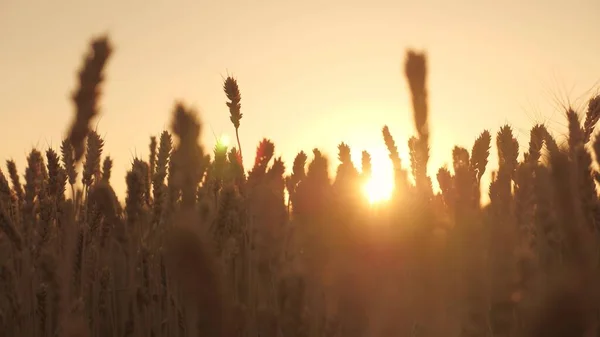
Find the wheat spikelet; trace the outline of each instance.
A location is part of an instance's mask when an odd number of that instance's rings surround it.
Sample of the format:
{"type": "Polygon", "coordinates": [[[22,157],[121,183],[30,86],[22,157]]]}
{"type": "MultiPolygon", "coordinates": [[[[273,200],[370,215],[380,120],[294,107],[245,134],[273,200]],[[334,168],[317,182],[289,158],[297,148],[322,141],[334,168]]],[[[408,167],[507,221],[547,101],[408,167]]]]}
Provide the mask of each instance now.
{"type": "Polygon", "coordinates": [[[201,131],[201,125],[196,115],[195,111],[186,109],[181,103],[177,103],[173,114],[172,127],[174,134],[179,138],[179,145],[173,150],[170,165],[176,168],[172,182],[182,193],[182,207],[191,207],[195,203],[197,188],[206,168],[202,164],[203,151],[198,142],[201,131]]]}
{"type": "Polygon", "coordinates": [[[87,137],[87,150],[85,156],[85,162],[83,166],[82,181],[83,185],[89,190],[90,186],[96,182],[100,181],[101,173],[101,157],[103,149],[104,142],[96,131],[89,131],[87,137]]]}
{"type": "Polygon", "coordinates": [[[24,198],[24,194],[22,184],[21,186],[19,175],[18,175],[15,162],[12,160],[7,160],[6,164],[9,175],[13,186],[13,190],[14,190],[17,196],[20,203],[22,203],[24,198]]]}
{"type": "Polygon", "coordinates": [[[110,183],[110,180],[113,163],[112,158],[109,157],[111,156],[106,156],[103,162],[102,169],[102,181],[106,183],[110,183]]]}
{"type": "Polygon", "coordinates": [[[223,89],[226,95],[229,102],[226,102],[230,112],[230,119],[235,129],[237,142],[240,155],[240,165],[242,162],[242,151],[238,132],[240,124],[241,118],[244,116],[241,112],[241,96],[237,82],[235,78],[228,76],[225,80],[223,85],[223,89]]]}
{"type": "Polygon", "coordinates": [[[89,131],[89,125],[91,121],[98,113],[97,103],[100,95],[100,91],[99,87],[104,78],[103,71],[106,63],[112,52],[112,48],[107,37],[99,37],[92,40],[89,53],[86,57],[84,64],[79,73],[79,87],[73,95],[73,99],[76,109],[75,118],[71,127],[68,138],[74,149],[74,161],[77,162],[84,156],[84,141],[89,131]]]}
{"type": "Polygon", "coordinates": [[[584,141],[585,143],[589,142],[594,131],[596,125],[600,119],[600,95],[597,95],[589,100],[585,119],[583,128],[584,130],[584,141]]]}

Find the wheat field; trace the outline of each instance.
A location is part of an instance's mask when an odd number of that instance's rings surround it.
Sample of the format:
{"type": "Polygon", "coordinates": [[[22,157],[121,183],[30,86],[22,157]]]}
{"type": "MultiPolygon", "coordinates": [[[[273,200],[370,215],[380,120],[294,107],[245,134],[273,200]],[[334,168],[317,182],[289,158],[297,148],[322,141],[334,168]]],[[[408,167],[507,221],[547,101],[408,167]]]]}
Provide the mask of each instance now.
{"type": "Polygon", "coordinates": [[[203,129],[201,117],[183,102],[173,104],[170,128],[149,140],[150,158],[134,158],[126,177],[126,199],[118,201],[111,183],[112,159],[103,153],[104,139],[89,127],[97,116],[105,66],[112,54],[111,42],[106,36],[92,39],[79,72],[79,86],[72,95],[75,115],[60,149],[31,150],[22,174],[11,159],[0,174],[0,337],[149,337],[242,336],[246,337],[523,336],[600,336],[598,261],[600,249],[600,201],[596,187],[600,179],[594,158],[600,158],[600,139],[593,134],[600,115],[600,96],[590,98],[586,111],[565,110],[569,141],[562,147],[542,123],[531,128],[528,150],[520,156],[519,145],[510,126],[474,134],[472,149],[454,147],[452,168],[440,168],[434,178],[427,175],[429,152],[427,61],[425,54],[408,50],[404,60],[404,74],[410,90],[416,134],[408,140],[410,163],[402,162],[391,130],[384,125],[381,134],[395,172],[393,194],[388,202],[370,206],[361,187],[371,178],[371,157],[363,151],[360,169],[354,166],[349,145],[340,143],[335,177],[328,176],[329,159],[317,149],[298,153],[292,164],[274,157],[275,144],[266,138],[258,144],[255,154],[242,152],[243,118],[240,89],[236,79],[228,76],[222,85],[236,137],[233,148],[219,142],[214,149],[206,149],[198,142],[203,129]],[[498,169],[487,168],[492,145],[498,149],[498,169]],[[248,170],[242,166],[242,156],[255,156],[254,165],[248,170]],[[491,185],[481,186],[482,176],[492,175],[491,185]],[[487,193],[491,202],[482,205],[482,193],[487,193]],[[439,183],[439,193],[431,187],[434,179],[439,183]]]}

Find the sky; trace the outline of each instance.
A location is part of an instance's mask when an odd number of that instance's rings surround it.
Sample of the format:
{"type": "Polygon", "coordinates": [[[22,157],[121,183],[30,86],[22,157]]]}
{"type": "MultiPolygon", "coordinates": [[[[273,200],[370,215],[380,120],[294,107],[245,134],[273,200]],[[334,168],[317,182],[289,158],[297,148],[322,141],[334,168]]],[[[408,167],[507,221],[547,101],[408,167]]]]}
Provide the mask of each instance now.
{"type": "MultiPolygon", "coordinates": [[[[106,142],[105,152],[115,160],[111,181],[121,199],[125,194],[125,173],[136,155],[147,159],[149,138],[168,128],[176,99],[198,110],[203,124],[202,143],[209,152],[221,134],[234,135],[221,85],[227,73],[237,77],[242,95],[241,141],[246,169],[251,168],[257,143],[265,136],[275,143],[276,155],[281,155],[290,170],[295,153],[319,148],[329,155],[332,165],[337,164],[337,145],[343,141],[351,146],[355,162],[360,163],[360,151],[370,150],[376,174],[391,177],[391,168],[380,129],[387,124],[408,166],[407,139],[415,134],[409,92],[402,68],[407,47],[427,51],[431,142],[430,174],[434,179],[439,166],[451,164],[451,152],[454,144],[470,149],[478,134],[486,128],[494,135],[504,123],[512,126],[524,152],[529,140],[528,131],[534,123],[543,122],[557,135],[564,133],[564,114],[560,104],[570,104],[584,112],[585,99],[598,92],[600,76],[600,45],[598,41],[600,4],[599,0],[491,1],[316,0],[293,1],[275,0],[246,1],[70,0],[0,0],[0,123],[3,127],[0,150],[3,171],[5,159],[14,158],[23,173],[26,156],[32,147],[58,149],[75,111],[69,96],[77,86],[77,74],[91,38],[107,32],[115,48],[107,67],[100,116],[94,123],[106,142]]],[[[497,162],[494,146],[490,165],[497,162]]]]}

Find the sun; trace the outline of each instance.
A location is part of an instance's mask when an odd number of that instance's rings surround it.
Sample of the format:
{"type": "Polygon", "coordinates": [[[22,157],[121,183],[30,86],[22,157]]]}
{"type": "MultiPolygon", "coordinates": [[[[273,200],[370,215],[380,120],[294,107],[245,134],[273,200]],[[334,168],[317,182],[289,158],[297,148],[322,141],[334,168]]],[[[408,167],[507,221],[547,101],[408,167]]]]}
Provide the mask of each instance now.
{"type": "MultiPolygon", "coordinates": [[[[386,148],[376,143],[375,145],[366,147],[366,151],[369,155],[370,159],[370,167],[369,174],[363,182],[361,187],[361,191],[368,203],[373,205],[385,202],[391,199],[393,195],[395,183],[394,174],[394,170],[386,148]]],[[[359,151],[353,158],[357,158],[356,166],[363,168],[362,155],[359,151]],[[357,161],[359,157],[362,161],[357,161]]]]}
{"type": "Polygon", "coordinates": [[[393,193],[394,188],[393,181],[384,176],[379,176],[379,177],[375,175],[368,180],[363,187],[363,190],[370,204],[374,204],[386,201],[390,199],[393,193]]]}
{"type": "Polygon", "coordinates": [[[228,135],[226,134],[222,134],[218,140],[218,143],[223,146],[225,147],[229,147],[230,143],[230,139],[228,135]]]}

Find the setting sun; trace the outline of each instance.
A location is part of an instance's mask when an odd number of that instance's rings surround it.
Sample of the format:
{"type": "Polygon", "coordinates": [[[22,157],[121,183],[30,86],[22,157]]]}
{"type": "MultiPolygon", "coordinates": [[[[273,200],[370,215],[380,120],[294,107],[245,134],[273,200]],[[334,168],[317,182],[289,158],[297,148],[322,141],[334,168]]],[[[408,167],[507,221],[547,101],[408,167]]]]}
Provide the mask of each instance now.
{"type": "Polygon", "coordinates": [[[393,191],[393,182],[392,180],[373,177],[367,181],[363,187],[365,195],[370,203],[372,204],[389,200],[391,198],[393,191]]]}
{"type": "MultiPolygon", "coordinates": [[[[394,171],[386,148],[378,144],[365,144],[363,146],[370,155],[370,169],[366,181],[361,185],[362,192],[366,199],[371,204],[375,204],[387,201],[392,197],[394,189],[394,171]]],[[[358,149],[353,157],[356,161],[355,164],[357,167],[362,166],[362,163],[357,160],[362,157],[358,149]]]]}
{"type": "Polygon", "coordinates": [[[222,146],[229,147],[230,143],[230,139],[228,135],[226,134],[222,134],[220,138],[218,139],[218,143],[222,145],[222,146]]]}

